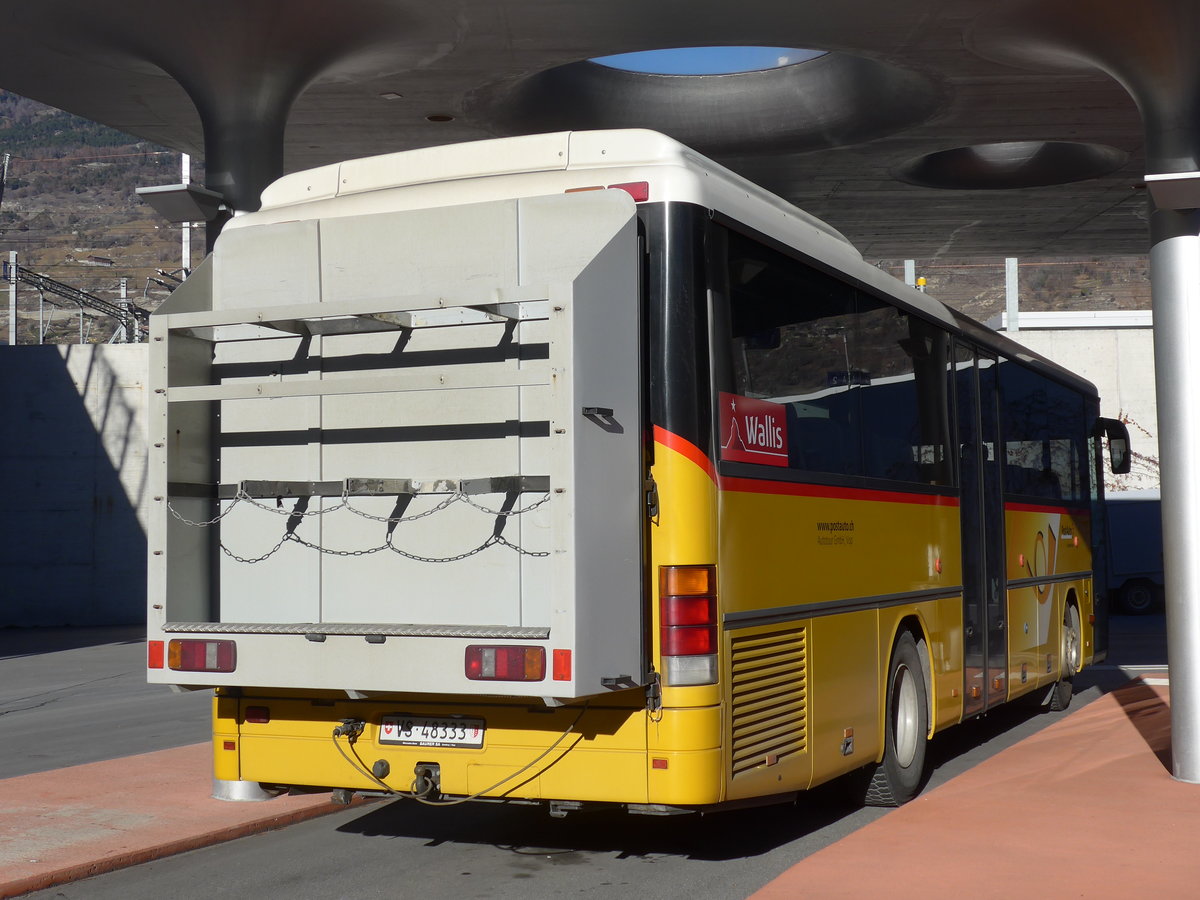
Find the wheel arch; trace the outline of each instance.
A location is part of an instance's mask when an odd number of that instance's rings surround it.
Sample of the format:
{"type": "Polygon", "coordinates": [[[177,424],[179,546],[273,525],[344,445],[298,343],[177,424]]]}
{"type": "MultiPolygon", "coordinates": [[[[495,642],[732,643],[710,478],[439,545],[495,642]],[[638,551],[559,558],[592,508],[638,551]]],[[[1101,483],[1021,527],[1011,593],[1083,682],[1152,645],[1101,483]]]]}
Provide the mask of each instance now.
{"type": "Polygon", "coordinates": [[[913,637],[921,664],[925,683],[927,722],[928,727],[926,739],[932,736],[935,726],[935,695],[932,662],[929,646],[929,631],[923,618],[918,610],[911,610],[897,619],[886,644],[888,654],[880,660],[880,695],[881,701],[879,707],[881,734],[885,733],[887,710],[886,698],[891,660],[901,635],[908,632],[913,637]]]}
{"type": "Polygon", "coordinates": [[[1065,620],[1069,610],[1074,609],[1079,625],[1079,638],[1081,643],[1076,663],[1069,674],[1071,677],[1081,671],[1087,661],[1087,655],[1084,648],[1090,647],[1092,643],[1086,632],[1090,629],[1084,617],[1076,585],[1071,585],[1065,592],[1059,628],[1066,628],[1065,620]]]}
{"type": "Polygon", "coordinates": [[[900,612],[889,626],[882,626],[880,632],[880,647],[888,649],[885,657],[881,652],[880,752],[873,765],[866,768],[868,779],[864,785],[864,801],[867,806],[897,807],[918,794],[928,777],[927,745],[932,733],[932,686],[928,632],[918,609],[914,607],[900,612]],[[899,707],[894,711],[888,697],[891,685],[893,663],[902,649],[906,652],[900,657],[911,674],[922,669],[925,694],[924,703],[924,733],[909,727],[906,731],[897,726],[896,737],[889,736],[889,723],[893,715],[899,715],[899,707]],[[905,761],[903,747],[911,747],[909,739],[916,739],[916,754],[905,761]],[[889,746],[897,755],[889,755],[889,746]]]}

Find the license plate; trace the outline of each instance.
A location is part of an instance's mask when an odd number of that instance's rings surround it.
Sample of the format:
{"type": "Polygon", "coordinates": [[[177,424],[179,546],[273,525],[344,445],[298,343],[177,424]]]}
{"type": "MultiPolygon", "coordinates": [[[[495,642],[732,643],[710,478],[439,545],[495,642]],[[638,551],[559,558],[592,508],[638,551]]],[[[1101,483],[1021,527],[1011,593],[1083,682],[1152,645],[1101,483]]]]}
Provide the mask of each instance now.
{"type": "Polygon", "coordinates": [[[411,746],[436,747],[483,748],[485,721],[477,718],[457,717],[433,717],[399,714],[383,717],[379,732],[379,743],[411,746]]]}

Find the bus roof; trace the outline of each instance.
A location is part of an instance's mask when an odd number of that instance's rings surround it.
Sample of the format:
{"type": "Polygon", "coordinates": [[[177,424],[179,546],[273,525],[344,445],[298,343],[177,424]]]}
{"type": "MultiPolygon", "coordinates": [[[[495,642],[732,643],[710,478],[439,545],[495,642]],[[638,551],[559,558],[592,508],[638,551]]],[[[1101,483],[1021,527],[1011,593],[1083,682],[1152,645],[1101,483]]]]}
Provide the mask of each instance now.
{"type": "MultiPolygon", "coordinates": [[[[263,192],[261,210],[266,211],[298,204],[407,187],[507,176],[617,169],[672,168],[702,174],[705,188],[697,193],[719,193],[719,187],[734,188],[744,199],[802,222],[853,249],[851,244],[838,230],[673,139],[645,128],[593,131],[571,131],[493,139],[412,150],[341,162],[281,177],[263,192]]],[[[702,203],[700,196],[689,198],[702,203]]],[[[732,214],[741,210],[722,210],[732,214]]]]}
{"type": "Polygon", "coordinates": [[[1085,393],[1096,395],[1093,384],[867,263],[849,241],[833,227],[673,139],[645,128],[590,131],[568,131],[493,139],[418,149],[350,160],[283,176],[264,190],[260,211],[232,219],[229,229],[289,220],[378,213],[436,205],[449,205],[525,197],[636,180],[642,175],[655,179],[653,200],[692,202],[712,208],[841,272],[866,288],[1010,358],[1021,361],[1085,393]]]}

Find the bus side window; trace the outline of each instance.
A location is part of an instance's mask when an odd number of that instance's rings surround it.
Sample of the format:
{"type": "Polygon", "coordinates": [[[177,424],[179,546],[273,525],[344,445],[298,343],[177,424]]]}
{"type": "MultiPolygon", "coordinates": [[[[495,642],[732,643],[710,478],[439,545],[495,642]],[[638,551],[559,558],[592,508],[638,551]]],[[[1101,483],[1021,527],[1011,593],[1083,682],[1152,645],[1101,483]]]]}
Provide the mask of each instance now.
{"type": "Polygon", "coordinates": [[[1056,500],[1083,501],[1089,499],[1091,476],[1085,428],[1086,410],[1082,397],[1074,391],[1034,371],[1004,359],[999,366],[1002,397],[1004,492],[1056,500]]]}
{"type": "Polygon", "coordinates": [[[730,230],[722,242],[728,252],[729,346],[715,349],[732,360],[733,394],[784,405],[788,411],[788,467],[814,473],[872,477],[908,483],[947,485],[953,484],[948,393],[949,337],[944,330],[796,259],[730,230]]]}

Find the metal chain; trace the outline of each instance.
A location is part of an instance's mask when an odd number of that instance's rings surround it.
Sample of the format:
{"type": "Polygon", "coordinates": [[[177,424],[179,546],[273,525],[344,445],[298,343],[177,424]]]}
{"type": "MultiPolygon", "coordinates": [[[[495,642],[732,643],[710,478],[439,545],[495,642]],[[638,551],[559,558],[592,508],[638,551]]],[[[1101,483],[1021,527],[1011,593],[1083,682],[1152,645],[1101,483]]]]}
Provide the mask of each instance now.
{"type": "Polygon", "coordinates": [[[210,520],[201,522],[188,519],[174,509],[169,499],[167,501],[167,508],[171,515],[181,522],[187,525],[197,527],[208,527],[218,523],[236,507],[243,498],[240,492],[226,510],[210,520]]]}
{"type": "Polygon", "coordinates": [[[458,500],[458,494],[453,494],[430,509],[423,512],[397,518],[370,514],[356,508],[347,501],[345,505],[350,512],[365,519],[392,524],[399,524],[418,520],[434,514],[448,507],[458,500]]]}
{"type": "Polygon", "coordinates": [[[484,543],[473,549],[455,556],[447,557],[424,557],[401,550],[391,543],[390,536],[387,545],[389,549],[404,558],[425,563],[449,563],[463,560],[479,553],[494,545],[499,545],[507,547],[523,555],[534,557],[544,557],[549,556],[549,552],[527,550],[509,541],[501,536],[493,534],[484,543]]]}
{"type": "Polygon", "coordinates": [[[460,492],[455,496],[476,509],[487,514],[499,517],[509,517],[519,515],[534,510],[550,500],[550,494],[546,493],[541,499],[526,507],[518,509],[508,510],[493,510],[478,503],[473,500],[467,495],[460,492]]]}
{"type": "Polygon", "coordinates": [[[187,525],[197,527],[208,527],[218,523],[243,501],[259,509],[289,518],[305,518],[324,515],[344,508],[365,519],[392,524],[400,524],[420,520],[444,509],[456,502],[461,501],[486,514],[502,518],[520,515],[538,508],[550,499],[549,493],[527,507],[510,510],[495,510],[478,503],[459,490],[428,510],[408,516],[396,517],[374,515],[358,509],[351,504],[347,493],[343,492],[337,504],[324,509],[300,511],[262,503],[239,488],[229,507],[213,519],[205,521],[192,521],[175,510],[168,499],[167,508],[175,518],[187,525]]]}
{"type": "MultiPolygon", "coordinates": [[[[532,511],[550,500],[549,492],[528,507],[510,510],[493,510],[476,502],[460,490],[450,495],[430,509],[410,516],[396,517],[376,516],[357,509],[350,504],[348,494],[344,491],[338,504],[327,509],[304,511],[269,506],[258,501],[239,488],[228,508],[211,520],[200,522],[187,519],[174,509],[168,500],[167,507],[173,516],[185,524],[197,527],[208,527],[217,524],[240,503],[244,501],[255,507],[290,519],[321,515],[344,508],[363,518],[393,525],[419,520],[445,509],[456,502],[462,501],[480,511],[498,518],[504,518],[532,511]]],[[[223,542],[219,544],[220,550],[228,557],[240,563],[253,564],[263,562],[277,553],[285,543],[292,542],[326,555],[344,557],[361,557],[388,550],[404,558],[424,563],[449,563],[463,560],[480,553],[492,546],[499,545],[529,557],[548,557],[550,552],[528,550],[495,533],[480,545],[463,553],[446,557],[427,557],[405,551],[395,546],[390,532],[384,544],[372,548],[353,550],[334,550],[305,540],[292,531],[287,531],[267,553],[256,557],[243,557],[230,550],[223,542]]]]}
{"type": "Polygon", "coordinates": [[[304,540],[293,533],[289,533],[289,539],[305,547],[326,555],[344,557],[354,557],[370,555],[387,549],[387,544],[372,548],[355,550],[337,550],[326,548],[320,545],[304,540]]]}
{"type": "Polygon", "coordinates": [[[345,491],[341,496],[341,502],[331,507],[323,509],[300,511],[295,509],[289,510],[280,506],[271,506],[260,502],[239,489],[238,499],[244,499],[251,505],[268,512],[289,518],[296,517],[304,518],[323,515],[340,509],[349,505],[345,491]]]}
{"type": "Polygon", "coordinates": [[[527,550],[512,542],[511,542],[499,535],[493,535],[493,542],[506,547],[522,555],[539,558],[546,557],[550,555],[549,551],[533,551],[527,550]]]}
{"type": "Polygon", "coordinates": [[[273,548],[264,555],[254,558],[247,558],[239,556],[225,546],[223,542],[219,545],[220,549],[225,555],[238,562],[252,564],[259,563],[264,561],[272,556],[287,542],[293,539],[293,535],[290,532],[285,534],[273,548]]]}
{"type": "Polygon", "coordinates": [[[302,539],[293,532],[287,532],[271,550],[258,557],[248,558],[237,555],[222,543],[219,548],[229,557],[238,562],[252,564],[263,562],[275,554],[285,543],[292,542],[325,555],[341,557],[359,557],[389,550],[404,558],[424,563],[451,563],[469,558],[495,545],[503,546],[522,555],[539,558],[550,556],[548,551],[530,551],[498,535],[493,535],[480,545],[463,553],[447,557],[426,557],[404,551],[392,544],[390,537],[385,544],[372,548],[352,550],[335,550],[302,539]]]}

